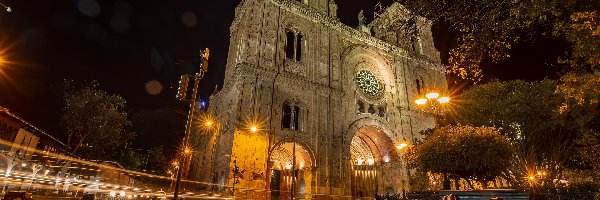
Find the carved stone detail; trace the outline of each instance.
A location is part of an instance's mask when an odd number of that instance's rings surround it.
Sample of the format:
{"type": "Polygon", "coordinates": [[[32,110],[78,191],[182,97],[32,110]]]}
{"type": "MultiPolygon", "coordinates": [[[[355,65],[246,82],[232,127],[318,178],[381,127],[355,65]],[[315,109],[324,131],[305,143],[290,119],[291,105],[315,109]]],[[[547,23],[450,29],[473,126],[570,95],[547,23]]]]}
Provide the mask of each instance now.
{"type": "MultiPolygon", "coordinates": [[[[385,39],[381,39],[347,26],[338,21],[332,13],[335,8],[332,0],[310,0],[303,2],[292,0],[243,0],[236,9],[236,15],[231,27],[231,37],[224,86],[210,97],[209,113],[215,113],[223,130],[217,135],[198,139],[198,150],[207,154],[195,156],[190,179],[232,187],[231,171],[234,159],[240,169],[244,171],[244,179],[236,186],[259,192],[269,187],[276,157],[272,156],[273,150],[284,142],[295,142],[306,152],[311,164],[299,173],[306,182],[305,197],[335,195],[351,196],[352,163],[350,153],[352,139],[363,127],[371,127],[381,131],[381,137],[392,143],[405,139],[420,138],[419,131],[432,126],[434,121],[411,109],[414,96],[414,77],[419,76],[438,86],[445,86],[444,69],[436,55],[435,49],[428,46],[433,44],[426,20],[416,17],[420,37],[424,46],[422,53],[412,52],[385,39]],[[362,68],[371,70],[381,81],[384,87],[378,98],[366,98],[356,88],[355,73],[362,68]],[[286,101],[302,106],[303,124],[301,130],[282,129],[283,105],[286,101]],[[286,59],[286,33],[289,28],[303,35],[301,61],[286,59]],[[247,127],[249,122],[260,123],[261,129],[256,133],[250,132],[247,127]],[[364,105],[361,111],[357,106],[357,101],[364,105]],[[199,176],[205,172],[210,172],[210,176],[199,176]]],[[[408,181],[403,170],[395,171],[401,164],[396,155],[389,164],[382,163],[383,158],[373,154],[380,163],[373,163],[383,173],[398,173],[398,176],[378,176],[379,192],[383,194],[385,186],[394,185],[395,190],[408,181]]],[[[375,149],[384,149],[390,147],[380,143],[368,147],[375,149]]],[[[249,196],[268,195],[264,193],[249,196]]]]}

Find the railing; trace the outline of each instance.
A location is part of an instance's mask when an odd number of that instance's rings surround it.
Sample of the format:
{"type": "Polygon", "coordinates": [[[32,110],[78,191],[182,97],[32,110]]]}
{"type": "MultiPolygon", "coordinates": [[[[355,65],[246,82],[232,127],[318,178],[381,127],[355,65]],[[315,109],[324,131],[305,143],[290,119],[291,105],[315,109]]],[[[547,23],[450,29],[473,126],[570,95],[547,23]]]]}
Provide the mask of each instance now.
{"type": "Polygon", "coordinates": [[[416,193],[409,193],[404,195],[400,194],[379,194],[375,195],[375,199],[378,200],[437,200],[441,199],[438,193],[432,192],[420,192],[416,193]]]}
{"type": "Polygon", "coordinates": [[[531,194],[530,196],[530,200],[600,200],[600,192],[550,192],[548,193],[541,193],[531,194]]]}

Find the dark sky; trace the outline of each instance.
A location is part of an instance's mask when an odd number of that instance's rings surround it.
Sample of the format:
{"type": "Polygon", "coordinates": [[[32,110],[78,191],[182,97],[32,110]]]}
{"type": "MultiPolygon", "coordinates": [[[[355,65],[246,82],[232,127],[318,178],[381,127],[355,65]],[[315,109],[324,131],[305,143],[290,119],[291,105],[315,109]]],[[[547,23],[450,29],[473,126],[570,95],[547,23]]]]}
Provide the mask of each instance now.
{"type": "MultiPolygon", "coordinates": [[[[134,144],[137,148],[147,148],[162,144],[174,147],[182,137],[187,105],[174,99],[179,77],[183,73],[194,73],[198,67],[198,51],[207,47],[212,50],[209,70],[200,86],[200,97],[205,99],[216,85],[222,85],[229,40],[229,27],[233,19],[234,9],[240,0],[137,0],[0,0],[4,4],[12,7],[13,13],[0,12],[0,48],[9,48],[9,60],[19,63],[0,69],[0,104],[56,136],[60,131],[57,126],[60,109],[58,100],[51,91],[51,86],[59,84],[65,78],[77,80],[98,80],[102,89],[121,95],[127,100],[127,108],[138,136],[134,144]]],[[[530,47],[517,47],[513,58],[504,63],[494,65],[486,70],[486,76],[506,80],[517,79],[538,80],[545,77],[548,69],[545,65],[553,57],[543,50],[552,48],[552,41],[545,41],[530,47]]],[[[358,12],[363,8],[368,19],[372,21],[372,13],[377,0],[338,0],[340,20],[351,26],[356,26],[358,12]]],[[[437,45],[445,56],[454,43],[455,33],[442,27],[437,35],[437,45]]],[[[383,0],[386,5],[390,0],[383,0]]]]}

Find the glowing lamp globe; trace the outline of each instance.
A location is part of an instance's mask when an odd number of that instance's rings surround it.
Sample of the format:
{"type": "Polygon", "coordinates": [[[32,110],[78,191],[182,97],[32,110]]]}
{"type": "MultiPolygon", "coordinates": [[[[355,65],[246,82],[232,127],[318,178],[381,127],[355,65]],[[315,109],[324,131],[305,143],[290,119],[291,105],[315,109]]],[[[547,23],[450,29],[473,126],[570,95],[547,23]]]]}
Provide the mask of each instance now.
{"type": "Polygon", "coordinates": [[[402,149],[408,146],[408,144],[406,143],[402,143],[397,146],[395,147],[398,149],[402,149]]]}
{"type": "Polygon", "coordinates": [[[442,104],[447,103],[452,99],[449,97],[442,97],[437,100],[437,101],[442,104]]]}
{"type": "Polygon", "coordinates": [[[426,97],[429,99],[436,99],[441,95],[438,93],[433,92],[435,93],[430,93],[426,94],[426,97]]]}

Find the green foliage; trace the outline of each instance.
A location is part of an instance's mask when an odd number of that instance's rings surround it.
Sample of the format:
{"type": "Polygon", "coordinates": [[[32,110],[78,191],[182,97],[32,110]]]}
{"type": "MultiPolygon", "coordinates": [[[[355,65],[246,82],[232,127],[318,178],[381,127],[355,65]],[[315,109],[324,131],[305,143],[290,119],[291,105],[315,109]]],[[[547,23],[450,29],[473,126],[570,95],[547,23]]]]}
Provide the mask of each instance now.
{"type": "Polygon", "coordinates": [[[565,38],[573,45],[564,51],[572,52],[572,57],[597,65],[599,60],[598,49],[600,39],[597,34],[598,12],[600,5],[599,1],[581,0],[456,0],[452,1],[442,0],[432,0],[422,1],[402,0],[401,2],[418,14],[434,21],[443,21],[462,33],[458,41],[458,46],[450,52],[448,72],[456,74],[460,77],[476,81],[480,80],[482,75],[481,63],[488,61],[499,62],[509,57],[512,46],[518,43],[528,44],[539,38],[544,37],[559,39],[565,38]]]}
{"type": "MultiPolygon", "coordinates": [[[[464,93],[458,103],[457,118],[460,123],[480,125],[491,125],[502,128],[503,133],[512,137],[517,148],[517,157],[513,161],[512,173],[505,176],[518,184],[528,184],[521,178],[539,170],[546,171],[549,179],[560,177],[565,167],[582,170],[590,170],[600,171],[600,158],[596,155],[600,154],[600,75],[587,73],[581,74],[571,73],[562,77],[560,84],[548,81],[536,82],[529,83],[520,81],[513,81],[505,83],[493,83],[475,87],[464,93]],[[519,128],[515,130],[511,124],[519,128]],[[482,119],[488,119],[487,123],[482,119]],[[537,98],[527,98],[533,96],[537,98]]],[[[553,184],[547,180],[541,181],[540,185],[553,184]]]]}
{"type": "Polygon", "coordinates": [[[557,87],[556,91],[563,95],[564,95],[565,100],[560,109],[560,113],[566,118],[578,120],[579,125],[592,128],[595,116],[596,118],[599,113],[600,97],[600,74],[592,74],[586,73],[582,74],[574,73],[569,73],[561,78],[562,83],[557,87]]]}
{"type": "Polygon", "coordinates": [[[436,186],[431,185],[430,182],[429,176],[427,172],[422,170],[416,170],[415,172],[410,174],[409,180],[410,184],[410,191],[427,191],[432,189],[433,188],[436,190],[442,189],[440,188],[434,188],[436,186]]]}
{"type": "Polygon", "coordinates": [[[163,174],[161,175],[167,174],[166,172],[172,168],[171,163],[172,159],[173,161],[173,156],[169,156],[166,154],[163,146],[157,146],[159,147],[154,147],[149,150],[148,153],[148,164],[146,165],[146,169],[149,170],[153,171],[158,174],[163,174]]]}
{"type": "Polygon", "coordinates": [[[444,173],[453,174],[465,179],[474,179],[483,182],[489,181],[500,175],[509,167],[513,152],[511,145],[508,138],[502,136],[496,128],[488,127],[456,126],[447,126],[435,130],[433,134],[425,139],[422,144],[417,147],[417,161],[421,169],[436,173],[444,173]]]}
{"type": "Polygon", "coordinates": [[[542,131],[554,126],[558,123],[557,119],[558,108],[563,101],[563,97],[555,92],[557,85],[554,81],[546,80],[539,82],[529,82],[518,80],[501,83],[496,82],[475,86],[464,92],[455,102],[456,113],[450,113],[456,123],[467,124],[475,126],[493,126],[500,128],[501,132],[512,138],[520,138],[525,133],[537,132],[542,131]]]}
{"type": "Polygon", "coordinates": [[[144,168],[144,165],[146,161],[147,155],[134,151],[136,150],[130,149],[126,149],[128,150],[124,151],[120,158],[119,157],[118,162],[125,168],[131,170],[139,170],[144,168]]]}
{"type": "Polygon", "coordinates": [[[171,157],[173,156],[167,156],[163,146],[157,146],[159,147],[154,147],[149,150],[145,151],[136,151],[132,149],[128,149],[124,151],[118,160],[120,164],[124,166],[126,169],[135,170],[146,170],[152,173],[162,175],[166,175],[168,170],[172,170],[171,157]]]}
{"type": "Polygon", "coordinates": [[[581,169],[590,169],[596,171],[596,175],[600,175],[600,142],[600,74],[580,74],[570,73],[561,78],[562,83],[556,90],[565,96],[565,100],[560,109],[561,116],[567,120],[574,122],[578,127],[580,134],[576,142],[577,152],[575,159],[576,163],[572,163],[581,169]]]}
{"type": "Polygon", "coordinates": [[[567,64],[577,71],[582,71],[591,72],[600,70],[600,11],[592,11],[576,12],[571,15],[569,21],[557,24],[557,28],[560,33],[563,33],[565,37],[571,44],[571,48],[570,57],[569,57],[560,61],[567,64]]]}
{"type": "MultiPolygon", "coordinates": [[[[497,82],[476,86],[464,92],[457,101],[454,123],[459,123],[477,126],[481,125],[498,127],[503,134],[510,137],[516,151],[516,155],[512,162],[510,173],[504,174],[504,178],[512,181],[514,185],[526,185],[527,181],[523,178],[540,171],[546,172],[548,180],[560,177],[565,165],[575,159],[575,142],[580,134],[574,120],[568,120],[563,117],[559,108],[565,101],[565,96],[556,90],[558,84],[553,81],[546,80],[539,82],[512,81],[501,83],[497,82]]],[[[541,184],[552,184],[546,181],[541,184]]]]}
{"type": "Polygon", "coordinates": [[[62,91],[63,102],[62,115],[60,121],[67,139],[67,144],[73,154],[86,159],[115,159],[125,150],[130,141],[134,138],[135,134],[129,130],[131,123],[127,118],[127,114],[124,110],[125,106],[125,100],[120,96],[111,94],[99,89],[97,81],[77,84],[72,81],[65,80],[62,91]]]}

